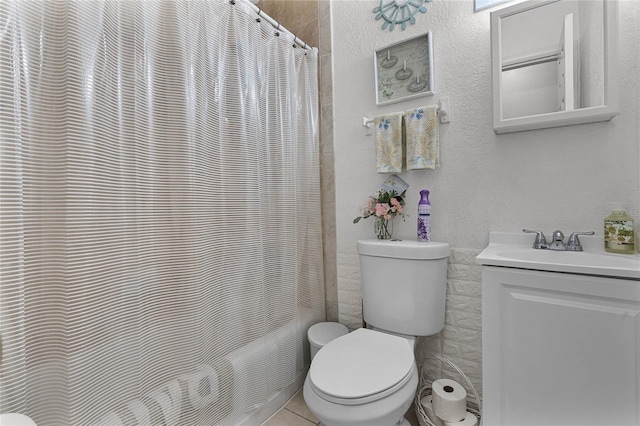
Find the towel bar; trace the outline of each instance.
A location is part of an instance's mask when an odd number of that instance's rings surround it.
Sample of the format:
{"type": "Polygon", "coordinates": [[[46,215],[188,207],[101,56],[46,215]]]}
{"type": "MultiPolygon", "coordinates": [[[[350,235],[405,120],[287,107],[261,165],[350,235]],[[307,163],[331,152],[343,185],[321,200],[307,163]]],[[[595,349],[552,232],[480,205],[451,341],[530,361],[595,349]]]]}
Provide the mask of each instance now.
{"type": "MultiPolygon", "coordinates": [[[[438,112],[439,118],[441,123],[450,123],[449,102],[449,97],[444,97],[439,100],[438,105],[438,112]]],[[[367,129],[371,130],[370,124],[375,122],[375,119],[364,116],[362,118],[362,126],[367,128],[367,129]]]]}
{"type": "MultiPolygon", "coordinates": [[[[370,124],[375,122],[375,119],[371,119],[365,116],[363,116],[362,119],[362,125],[367,128],[370,128],[370,124]]],[[[439,107],[438,109],[438,113],[441,114],[442,112],[442,111],[439,107]]]]}

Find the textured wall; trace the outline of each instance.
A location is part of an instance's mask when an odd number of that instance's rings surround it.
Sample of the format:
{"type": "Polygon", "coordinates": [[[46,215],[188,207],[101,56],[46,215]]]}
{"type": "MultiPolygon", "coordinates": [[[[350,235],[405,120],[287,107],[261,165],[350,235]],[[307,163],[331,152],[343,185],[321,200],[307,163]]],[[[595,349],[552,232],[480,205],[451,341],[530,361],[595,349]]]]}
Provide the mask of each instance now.
{"type": "Polygon", "coordinates": [[[620,0],[620,115],[609,122],[497,135],[492,130],[489,10],[474,13],[472,0],[435,0],[428,4],[429,12],[417,16],[417,23],[404,30],[383,31],[371,10],[380,2],[372,0],[334,0],[332,4],[334,89],[334,117],[338,291],[340,321],[351,327],[360,326],[359,274],[355,249],[357,239],[373,237],[371,221],[351,224],[366,199],[380,184],[385,175],[376,174],[373,137],[365,135],[361,122],[363,115],[372,116],[437,103],[440,96],[449,96],[451,104],[452,123],[441,126],[441,168],[434,171],[411,171],[400,174],[409,184],[407,211],[411,216],[404,222],[396,220],[394,237],[414,239],[419,189],[431,189],[433,240],[450,242],[453,247],[449,270],[446,330],[438,336],[419,340],[417,350],[419,365],[432,353],[444,353],[460,359],[462,368],[479,381],[480,351],[479,268],[473,264],[473,257],[487,244],[489,230],[518,231],[525,227],[543,229],[547,234],[558,228],[565,232],[593,230],[601,233],[606,201],[617,200],[633,203],[637,218],[640,193],[639,89],[640,85],[640,2],[620,0]],[[375,105],[373,52],[392,43],[433,31],[436,95],[379,107],[375,105]]]}

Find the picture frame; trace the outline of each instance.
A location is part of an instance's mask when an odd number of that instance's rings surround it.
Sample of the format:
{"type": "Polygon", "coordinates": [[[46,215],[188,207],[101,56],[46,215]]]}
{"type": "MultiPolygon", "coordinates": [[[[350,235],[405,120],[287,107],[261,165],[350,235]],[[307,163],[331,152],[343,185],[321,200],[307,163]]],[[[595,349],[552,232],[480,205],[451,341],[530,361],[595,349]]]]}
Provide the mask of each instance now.
{"type": "Polygon", "coordinates": [[[374,51],[374,58],[376,105],[384,105],[424,96],[433,95],[435,91],[434,77],[432,32],[430,31],[425,34],[406,40],[395,43],[374,51]]]}
{"type": "Polygon", "coordinates": [[[512,0],[474,0],[474,11],[477,12],[485,9],[490,8],[499,4],[504,3],[511,1],[512,0]]]}

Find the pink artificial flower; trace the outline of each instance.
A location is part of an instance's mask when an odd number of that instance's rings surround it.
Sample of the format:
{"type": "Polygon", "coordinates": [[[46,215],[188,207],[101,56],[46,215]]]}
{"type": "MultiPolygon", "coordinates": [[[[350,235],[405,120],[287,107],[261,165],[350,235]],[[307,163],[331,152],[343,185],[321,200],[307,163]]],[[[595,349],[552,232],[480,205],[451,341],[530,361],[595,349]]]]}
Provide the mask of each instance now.
{"type": "Polygon", "coordinates": [[[389,205],[385,203],[377,203],[375,208],[375,212],[376,216],[383,216],[387,215],[388,209],[389,209],[389,205]]]}
{"type": "Polygon", "coordinates": [[[398,213],[402,213],[403,208],[399,201],[395,198],[391,198],[391,200],[390,201],[392,206],[394,206],[398,213]]]}
{"type": "Polygon", "coordinates": [[[367,208],[371,213],[375,212],[376,208],[376,202],[373,198],[369,198],[367,208]]]}

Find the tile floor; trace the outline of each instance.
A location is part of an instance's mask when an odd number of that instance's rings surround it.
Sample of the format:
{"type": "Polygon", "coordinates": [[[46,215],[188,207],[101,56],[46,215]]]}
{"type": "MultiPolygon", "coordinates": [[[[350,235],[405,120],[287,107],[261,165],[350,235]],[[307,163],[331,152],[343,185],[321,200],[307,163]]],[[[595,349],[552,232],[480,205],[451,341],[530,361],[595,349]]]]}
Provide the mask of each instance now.
{"type": "MultiPolygon", "coordinates": [[[[308,408],[305,402],[302,393],[301,389],[275,414],[262,425],[265,426],[306,426],[323,425],[317,418],[308,408]]],[[[412,405],[407,413],[406,418],[412,426],[420,426],[415,414],[415,411],[412,405]]]]}

